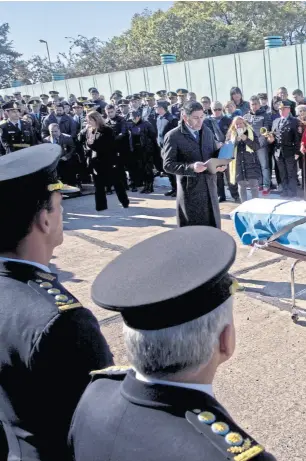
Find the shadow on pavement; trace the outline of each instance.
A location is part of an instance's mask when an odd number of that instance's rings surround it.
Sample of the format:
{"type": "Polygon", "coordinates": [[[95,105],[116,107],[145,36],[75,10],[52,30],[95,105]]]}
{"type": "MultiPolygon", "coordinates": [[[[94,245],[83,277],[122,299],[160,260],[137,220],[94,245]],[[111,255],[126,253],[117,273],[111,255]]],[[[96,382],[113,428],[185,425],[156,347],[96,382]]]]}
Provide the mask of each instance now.
{"type": "MultiPolygon", "coordinates": [[[[74,278],[75,274],[73,272],[67,271],[62,270],[58,268],[56,264],[50,262],[49,267],[52,273],[57,274],[60,282],[64,282],[69,281],[75,283],[79,283],[83,282],[83,280],[74,278]]],[[[55,257],[51,258],[54,259],[55,257]]]]}

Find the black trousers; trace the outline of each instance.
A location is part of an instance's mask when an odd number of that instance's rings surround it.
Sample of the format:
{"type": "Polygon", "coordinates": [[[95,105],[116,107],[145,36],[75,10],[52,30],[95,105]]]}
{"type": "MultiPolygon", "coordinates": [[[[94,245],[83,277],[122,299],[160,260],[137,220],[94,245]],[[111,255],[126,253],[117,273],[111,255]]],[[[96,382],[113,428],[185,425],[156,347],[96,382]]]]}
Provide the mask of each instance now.
{"type": "Polygon", "coordinates": [[[126,188],[123,180],[123,176],[121,168],[114,167],[110,173],[110,175],[106,175],[102,168],[94,162],[92,170],[95,188],[95,203],[97,211],[102,211],[107,209],[106,187],[108,186],[110,181],[108,176],[111,176],[111,182],[113,185],[119,201],[123,206],[129,205],[129,200],[126,192],[126,188]]]}
{"type": "Polygon", "coordinates": [[[276,157],[276,160],[279,171],[281,182],[283,189],[283,194],[294,198],[297,194],[297,170],[296,161],[293,155],[288,156],[284,156],[283,153],[279,153],[276,157]]]}
{"type": "Polygon", "coordinates": [[[169,179],[171,186],[172,190],[177,191],[177,188],[176,175],[168,174],[169,179]]]}
{"type": "Polygon", "coordinates": [[[268,148],[268,158],[269,162],[270,180],[270,181],[272,185],[272,180],[273,162],[274,164],[275,173],[277,184],[279,185],[281,184],[281,180],[279,172],[278,165],[276,159],[274,155],[274,147],[273,145],[269,145],[268,148]],[[273,161],[274,159],[274,163],[273,161]]]}
{"type": "Polygon", "coordinates": [[[70,159],[66,161],[62,160],[59,161],[57,168],[58,174],[63,183],[73,186],[77,184],[77,175],[79,171],[79,168],[80,164],[79,159],[77,155],[73,155],[70,159]]]}
{"type": "Polygon", "coordinates": [[[231,195],[234,200],[239,199],[238,186],[237,184],[231,184],[229,178],[229,170],[227,169],[223,172],[217,172],[217,187],[218,195],[221,199],[225,199],[226,198],[225,189],[224,174],[226,177],[229,189],[231,195]]]}

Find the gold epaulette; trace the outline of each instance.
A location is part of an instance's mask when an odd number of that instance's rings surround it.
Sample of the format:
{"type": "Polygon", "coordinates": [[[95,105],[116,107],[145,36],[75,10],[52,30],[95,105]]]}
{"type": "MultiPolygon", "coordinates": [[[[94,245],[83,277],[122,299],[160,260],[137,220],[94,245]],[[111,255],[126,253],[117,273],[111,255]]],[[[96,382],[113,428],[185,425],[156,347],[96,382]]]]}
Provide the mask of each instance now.
{"type": "Polygon", "coordinates": [[[50,296],[50,301],[55,304],[59,311],[60,312],[65,312],[72,309],[79,308],[83,307],[81,303],[74,297],[58,282],[57,278],[54,274],[38,271],[36,271],[35,276],[34,283],[38,285],[46,294],[50,296]]]}
{"type": "Polygon", "coordinates": [[[24,148],[30,147],[30,144],[22,143],[18,144],[13,144],[13,147],[17,147],[24,148]]]}
{"type": "Polygon", "coordinates": [[[103,375],[113,375],[126,374],[131,368],[132,370],[131,366],[112,366],[99,370],[95,370],[90,372],[90,376],[103,375]]]}

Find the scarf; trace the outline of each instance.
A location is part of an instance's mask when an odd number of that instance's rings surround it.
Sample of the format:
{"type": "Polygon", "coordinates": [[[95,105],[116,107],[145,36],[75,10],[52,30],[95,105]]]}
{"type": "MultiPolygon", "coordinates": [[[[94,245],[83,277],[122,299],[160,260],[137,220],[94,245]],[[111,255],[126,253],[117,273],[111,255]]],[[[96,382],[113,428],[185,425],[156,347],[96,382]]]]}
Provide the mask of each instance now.
{"type": "MultiPolygon", "coordinates": [[[[233,157],[235,158],[230,162],[229,167],[230,184],[236,184],[236,164],[237,152],[236,135],[233,133],[231,137],[231,141],[236,144],[235,145],[233,157]]],[[[251,128],[247,128],[247,136],[252,142],[254,139],[254,134],[252,129],[251,128]]],[[[253,151],[246,143],[246,152],[253,153],[253,151]]]]}

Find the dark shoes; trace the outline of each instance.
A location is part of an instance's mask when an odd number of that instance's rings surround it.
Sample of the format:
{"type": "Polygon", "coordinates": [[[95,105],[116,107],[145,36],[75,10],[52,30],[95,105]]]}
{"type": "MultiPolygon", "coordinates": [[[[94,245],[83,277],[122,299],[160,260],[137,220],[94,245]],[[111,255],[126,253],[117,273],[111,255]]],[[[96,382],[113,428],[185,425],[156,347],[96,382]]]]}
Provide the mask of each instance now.
{"type": "Polygon", "coordinates": [[[176,197],[176,190],[172,189],[171,190],[165,193],[164,196],[168,197],[172,196],[170,197],[176,197]]]}

